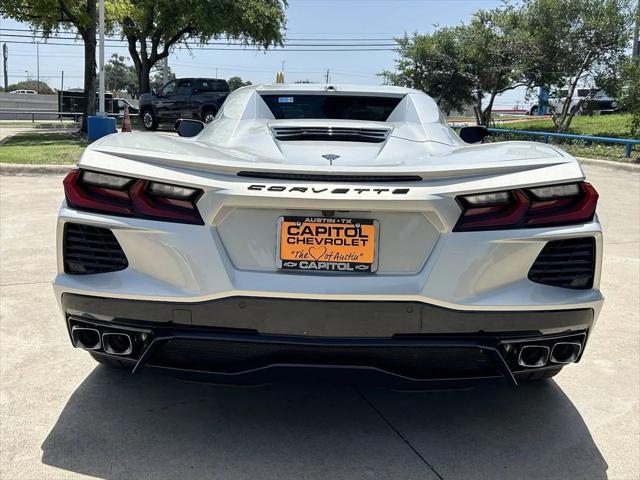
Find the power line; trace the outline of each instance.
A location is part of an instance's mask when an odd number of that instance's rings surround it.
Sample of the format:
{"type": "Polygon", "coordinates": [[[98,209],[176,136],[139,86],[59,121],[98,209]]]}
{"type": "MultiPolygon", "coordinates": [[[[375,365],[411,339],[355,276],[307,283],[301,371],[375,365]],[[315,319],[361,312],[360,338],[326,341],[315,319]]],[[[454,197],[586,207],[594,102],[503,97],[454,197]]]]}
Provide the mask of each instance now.
{"type": "MultiPolygon", "coordinates": [[[[231,48],[199,46],[193,49],[199,50],[212,51],[256,51],[260,52],[269,51],[311,52],[366,52],[389,51],[397,51],[397,48],[309,48],[272,47],[269,49],[248,47],[236,48],[231,48]]],[[[83,43],[74,43],[44,42],[41,44],[60,46],[83,46],[83,43]]],[[[6,43],[11,44],[28,44],[32,45],[37,42],[22,41],[18,40],[7,40],[6,43]]],[[[127,49],[128,47],[124,45],[110,45],[109,48],[122,48],[127,49]]]]}

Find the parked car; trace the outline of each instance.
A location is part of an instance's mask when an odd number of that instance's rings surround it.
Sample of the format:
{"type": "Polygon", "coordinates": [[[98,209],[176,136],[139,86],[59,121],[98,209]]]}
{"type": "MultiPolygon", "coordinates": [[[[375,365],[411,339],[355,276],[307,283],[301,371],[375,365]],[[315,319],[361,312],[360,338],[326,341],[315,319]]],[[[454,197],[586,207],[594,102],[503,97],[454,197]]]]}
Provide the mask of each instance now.
{"type": "Polygon", "coordinates": [[[465,127],[458,136],[446,123],[435,101],[421,91],[391,86],[291,85],[246,86],[231,93],[218,115],[208,126],[194,119],[178,122],[180,137],[131,133],[110,135],[86,147],[77,167],[64,180],[65,198],[57,222],[58,272],[53,284],[73,346],[87,350],[99,362],[136,371],[150,366],[187,376],[205,375],[217,382],[253,383],[326,372],[393,386],[421,388],[450,381],[470,382],[499,377],[516,382],[552,377],[566,365],[579,361],[604,301],[599,287],[602,258],[602,231],[595,212],[598,197],[575,158],[555,146],[523,141],[479,143],[487,132],[483,127],[465,127]]]}
{"type": "Polygon", "coordinates": [[[34,90],[30,90],[21,89],[17,90],[14,90],[9,93],[15,94],[28,95],[37,95],[37,92],[34,90]]]}
{"type": "Polygon", "coordinates": [[[162,87],[159,92],[141,95],[139,104],[140,118],[144,127],[148,130],[155,130],[160,123],[174,123],[178,118],[198,119],[206,123],[211,122],[229,93],[229,87],[225,79],[197,78],[183,78],[171,81],[162,87]]]}
{"type": "MultiPolygon", "coordinates": [[[[599,88],[576,88],[570,101],[569,111],[578,114],[601,114],[612,113],[616,111],[617,107],[615,100],[609,96],[606,92],[599,88]]],[[[555,94],[550,96],[548,101],[549,109],[558,112],[562,110],[568,95],[568,89],[562,89],[555,94]]],[[[533,115],[537,115],[539,107],[537,103],[530,106],[529,114],[533,115]]]]}

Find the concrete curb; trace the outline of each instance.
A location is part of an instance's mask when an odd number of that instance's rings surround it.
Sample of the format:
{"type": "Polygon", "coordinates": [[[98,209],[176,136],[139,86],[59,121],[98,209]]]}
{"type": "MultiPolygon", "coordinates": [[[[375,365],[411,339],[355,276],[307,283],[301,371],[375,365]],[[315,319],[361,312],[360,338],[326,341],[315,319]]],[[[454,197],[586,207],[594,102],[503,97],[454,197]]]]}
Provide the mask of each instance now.
{"type": "Polygon", "coordinates": [[[5,176],[19,176],[42,175],[65,175],[76,166],[74,165],[42,165],[20,164],[16,164],[0,163],[0,175],[5,176]]]}
{"type": "Polygon", "coordinates": [[[619,171],[629,172],[636,173],[640,173],[640,164],[628,163],[613,161],[595,159],[579,157],[575,157],[581,165],[588,165],[611,169],[619,171]]]}

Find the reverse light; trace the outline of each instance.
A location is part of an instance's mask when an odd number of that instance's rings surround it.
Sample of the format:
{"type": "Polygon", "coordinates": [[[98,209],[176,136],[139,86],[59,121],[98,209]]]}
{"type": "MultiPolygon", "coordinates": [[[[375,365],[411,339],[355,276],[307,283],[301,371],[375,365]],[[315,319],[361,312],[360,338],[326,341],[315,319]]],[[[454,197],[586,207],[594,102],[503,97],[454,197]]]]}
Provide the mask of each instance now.
{"type": "Polygon", "coordinates": [[[469,231],[520,228],[528,228],[583,223],[592,220],[595,213],[598,196],[597,192],[588,182],[519,189],[509,191],[493,192],[460,196],[456,198],[463,211],[453,231],[469,231]]]}
{"type": "Polygon", "coordinates": [[[63,182],[67,204],[75,209],[126,216],[192,224],[204,224],[196,206],[197,201],[203,192],[198,189],[91,171],[77,169],[70,172],[63,182]]]}

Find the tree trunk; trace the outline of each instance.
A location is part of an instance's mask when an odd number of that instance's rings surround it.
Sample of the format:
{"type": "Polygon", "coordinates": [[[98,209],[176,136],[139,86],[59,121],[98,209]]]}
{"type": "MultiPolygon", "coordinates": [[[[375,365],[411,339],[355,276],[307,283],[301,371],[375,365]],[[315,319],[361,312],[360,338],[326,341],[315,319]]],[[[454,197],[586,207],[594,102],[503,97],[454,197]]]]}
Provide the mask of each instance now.
{"type": "Polygon", "coordinates": [[[482,110],[482,125],[488,127],[491,120],[492,114],[492,110],[493,106],[497,93],[496,91],[492,91],[490,96],[490,100],[484,110],[482,110]]]}
{"type": "Polygon", "coordinates": [[[138,70],[139,92],[140,94],[147,93],[151,93],[150,78],[150,73],[152,66],[149,62],[142,59],[140,66],[138,70]]]}
{"type": "MultiPolygon", "coordinates": [[[[96,27],[90,27],[80,31],[84,44],[84,102],[83,117],[81,129],[83,133],[87,133],[87,128],[88,116],[93,116],[96,112],[96,56],[97,43],[96,38],[96,27]]],[[[95,2],[93,2],[94,6],[95,11],[95,2]]]]}

